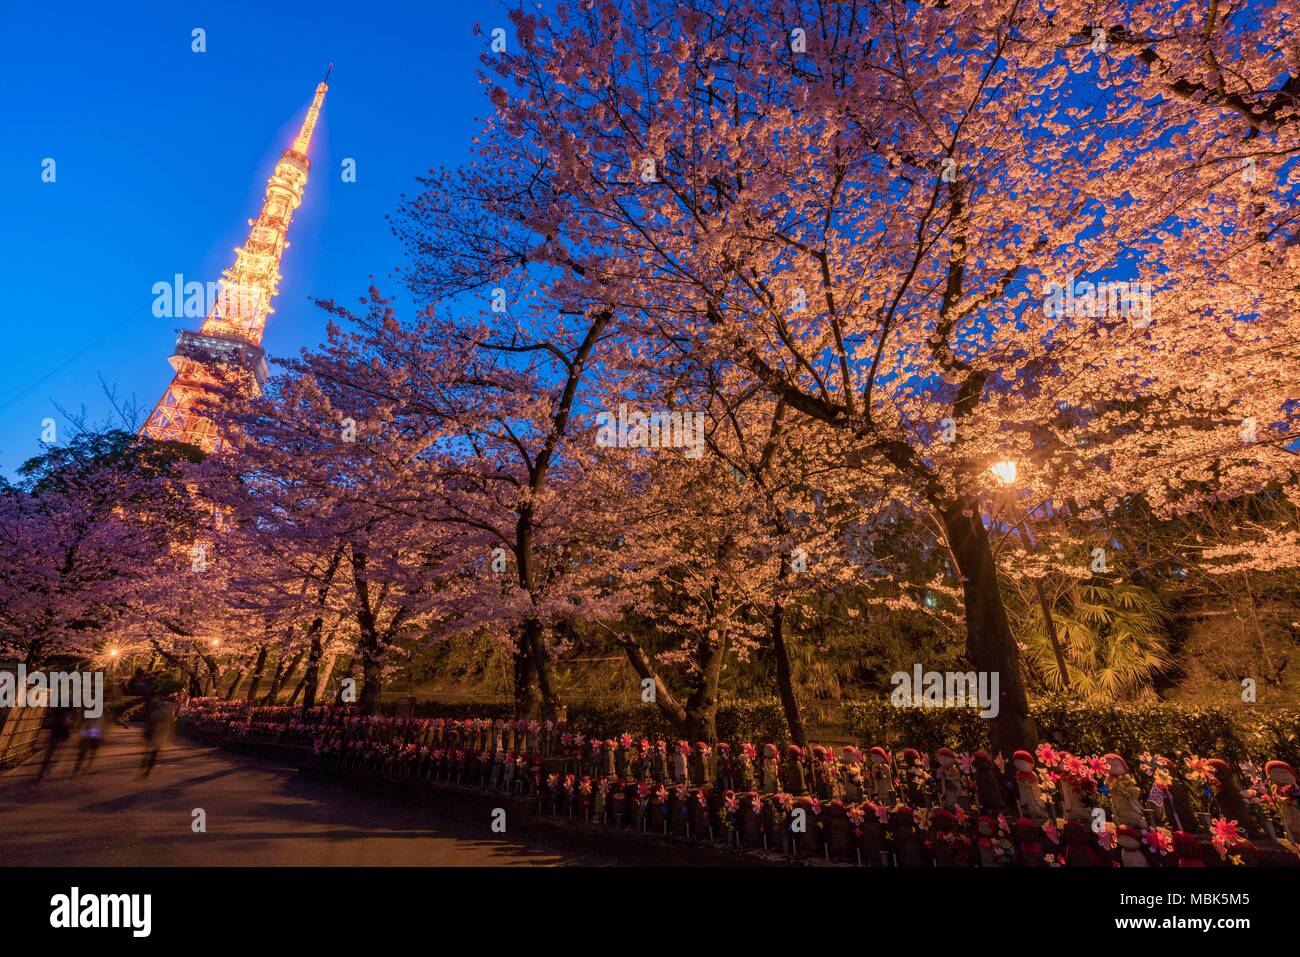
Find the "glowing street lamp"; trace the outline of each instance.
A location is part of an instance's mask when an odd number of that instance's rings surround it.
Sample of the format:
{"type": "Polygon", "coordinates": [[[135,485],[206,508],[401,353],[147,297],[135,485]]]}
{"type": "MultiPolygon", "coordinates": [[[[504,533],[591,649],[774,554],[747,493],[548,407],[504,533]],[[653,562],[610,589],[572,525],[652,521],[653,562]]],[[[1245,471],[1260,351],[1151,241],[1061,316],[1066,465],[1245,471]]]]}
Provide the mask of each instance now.
{"type": "Polygon", "coordinates": [[[999,481],[1002,485],[1011,485],[1015,483],[1017,478],[1018,472],[1017,462],[1014,460],[1005,460],[994,463],[989,469],[999,481]]]}
{"type": "MultiPolygon", "coordinates": [[[[1061,677],[1062,684],[1067,690],[1070,686],[1068,669],[1059,640],[1051,605],[1046,595],[1041,578],[1034,577],[1033,584],[1043,617],[1046,631],[1061,677]]],[[[1018,474],[1017,461],[1008,459],[996,462],[988,469],[1003,486],[1009,487],[1015,484],[1018,474]]],[[[1025,526],[1023,538],[1030,551],[1034,550],[1033,541],[1028,531],[1029,516],[1027,512],[1021,522],[1016,524],[1025,526]]]]}

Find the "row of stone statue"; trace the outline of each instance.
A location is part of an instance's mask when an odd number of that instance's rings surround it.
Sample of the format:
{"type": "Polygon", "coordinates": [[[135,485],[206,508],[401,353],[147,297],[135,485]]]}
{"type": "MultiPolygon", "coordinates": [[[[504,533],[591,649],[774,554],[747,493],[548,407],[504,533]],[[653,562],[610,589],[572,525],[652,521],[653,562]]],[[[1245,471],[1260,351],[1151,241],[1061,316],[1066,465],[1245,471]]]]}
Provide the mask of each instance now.
{"type": "Polygon", "coordinates": [[[1282,830],[1279,834],[1272,817],[1258,813],[1259,795],[1249,804],[1232,766],[1216,758],[1201,763],[1212,781],[1196,796],[1176,778],[1143,794],[1125,758],[1115,753],[1103,756],[1104,774],[1072,774],[1062,770],[1043,775],[1029,751],[1017,751],[1009,764],[982,751],[960,756],[943,746],[931,757],[908,747],[895,756],[881,746],[868,749],[788,746],[784,753],[773,744],[754,746],[637,740],[624,733],[618,739],[585,736],[559,725],[480,719],[365,718],[345,714],[325,716],[318,739],[330,743],[318,749],[382,764],[424,777],[536,794],[546,774],[712,789],[722,792],[803,795],[855,804],[866,801],[885,807],[939,808],[968,814],[1010,814],[1037,822],[1073,821],[1090,826],[1100,818],[1141,830],[1156,826],[1207,834],[1213,817],[1233,820],[1252,839],[1282,837],[1300,845],[1300,796],[1293,767],[1282,761],[1268,761],[1264,770],[1282,830]]]}
{"type": "Polygon", "coordinates": [[[889,867],[1005,867],[1009,866],[1124,867],[1193,867],[1268,864],[1300,866],[1300,858],[1280,847],[1261,846],[1239,837],[1223,842],[1209,840],[1188,832],[1109,825],[1095,828],[1075,820],[1056,823],[981,814],[972,816],[942,808],[914,809],[900,805],[889,809],[869,802],[858,805],[782,793],[766,795],[660,785],[620,784],[606,779],[577,781],[549,781],[542,801],[542,812],[599,825],[637,829],[645,832],[784,852],[792,856],[889,867]]]}

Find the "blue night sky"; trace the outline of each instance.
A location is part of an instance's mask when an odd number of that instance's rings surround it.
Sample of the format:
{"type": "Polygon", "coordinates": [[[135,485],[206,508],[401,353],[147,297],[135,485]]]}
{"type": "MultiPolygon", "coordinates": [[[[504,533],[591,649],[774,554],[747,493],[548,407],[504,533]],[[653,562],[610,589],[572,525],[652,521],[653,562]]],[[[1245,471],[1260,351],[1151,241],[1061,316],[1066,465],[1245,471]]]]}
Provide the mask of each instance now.
{"type": "Polygon", "coordinates": [[[148,411],[170,381],[169,356],[179,327],[197,327],[198,320],[153,317],[153,284],[182,273],[187,281],[215,281],[244,239],[278,154],[289,145],[329,61],[336,64],[311,152],[312,175],[291,228],[280,290],[263,344],[270,356],[292,354],[323,339],[326,316],[308,300],[317,296],[355,302],[374,275],[389,294],[401,291],[389,277],[403,256],[384,219],[428,168],[466,162],[477,121],[489,108],[476,76],[486,39],[472,35],[472,25],[506,26],[505,8],[489,0],[468,3],[318,0],[108,3],[74,0],[64,4],[0,3],[0,110],[5,130],[0,159],[0,245],[4,340],[0,355],[0,473],[12,477],[16,466],[39,450],[43,418],[67,425],[56,405],[101,421],[110,413],[98,376],[148,411]],[[206,29],[207,53],[191,52],[191,30],[206,29]],[[43,183],[40,175],[46,156],[57,162],[57,182],[43,183]],[[356,183],[341,182],[343,158],[356,159],[356,183]]]}

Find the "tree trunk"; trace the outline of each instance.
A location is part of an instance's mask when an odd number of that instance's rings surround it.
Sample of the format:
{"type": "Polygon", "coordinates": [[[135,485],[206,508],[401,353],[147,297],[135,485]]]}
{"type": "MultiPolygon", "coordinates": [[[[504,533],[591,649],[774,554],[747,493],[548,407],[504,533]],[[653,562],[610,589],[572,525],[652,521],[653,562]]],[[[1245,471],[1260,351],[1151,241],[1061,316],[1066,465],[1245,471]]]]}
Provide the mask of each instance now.
{"type": "MultiPolygon", "coordinates": [[[[684,705],[676,699],[648,655],[636,640],[628,634],[612,632],[626,653],[630,664],[639,676],[653,685],[655,702],[676,733],[691,741],[703,741],[713,746],[717,739],[716,718],[720,699],[719,690],[727,639],[725,629],[709,627],[718,621],[717,614],[710,614],[694,653],[694,676],[689,696],[684,705]]],[[[715,586],[712,607],[716,607],[717,591],[715,586]]]]}
{"type": "MultiPolygon", "coordinates": [[[[192,662],[195,656],[191,655],[178,656],[170,654],[161,647],[155,638],[152,642],[154,649],[154,657],[161,655],[164,661],[181,671],[187,683],[189,697],[201,697],[201,689],[198,668],[192,662]]],[[[177,634],[186,635],[186,632],[177,630],[177,634]]]]}
{"type": "Polygon", "coordinates": [[[257,703],[264,706],[272,702],[275,695],[278,691],[281,683],[284,667],[284,660],[282,655],[277,658],[276,666],[272,676],[270,687],[267,694],[257,703]]]}
{"type": "Polygon", "coordinates": [[[367,562],[367,555],[354,544],[351,557],[356,601],[356,615],[359,633],[359,643],[358,647],[362,660],[363,685],[358,703],[362,714],[371,715],[378,713],[381,699],[383,644],[379,631],[379,625],[376,617],[378,604],[372,607],[368,580],[365,573],[367,562]]]}
{"type": "Polygon", "coordinates": [[[201,658],[208,669],[212,695],[216,695],[220,693],[219,685],[220,667],[211,655],[202,655],[201,658]]]}
{"type": "Polygon", "coordinates": [[[319,673],[319,664],[323,649],[321,634],[323,627],[325,605],[332,582],[346,549],[346,544],[339,544],[326,567],[322,583],[317,592],[317,602],[318,612],[309,627],[310,647],[306,672],[301,685],[304,692],[304,707],[309,708],[314,707],[317,694],[319,673]]]}
{"type": "Polygon", "coordinates": [[[554,683],[550,657],[545,646],[542,624],[539,620],[531,618],[524,623],[524,634],[533,662],[533,670],[541,696],[542,718],[557,721],[565,720],[565,709],[560,695],[554,683]]]}
{"type": "Polygon", "coordinates": [[[317,697],[318,702],[323,700],[332,684],[337,662],[337,653],[323,659],[323,664],[318,668],[317,697]]]}
{"type": "MultiPolygon", "coordinates": [[[[789,655],[785,640],[784,631],[785,616],[783,603],[778,599],[773,606],[771,625],[773,649],[778,690],[792,741],[805,750],[808,746],[806,733],[797,699],[795,693],[789,655]]],[[[784,573],[785,563],[783,558],[782,565],[784,573]]]]}
{"type": "Polygon", "coordinates": [[[343,698],[345,687],[345,680],[351,677],[355,666],[356,658],[355,650],[349,659],[348,663],[342,674],[338,688],[335,694],[335,705],[347,704],[353,702],[345,702],[343,698]]]}
{"type": "Polygon", "coordinates": [[[629,635],[615,632],[615,638],[625,651],[630,665],[643,682],[650,682],[654,693],[652,700],[673,729],[675,734],[687,737],[691,736],[686,709],[675,697],[647,654],[637,641],[629,635]]]}
{"type": "Polygon", "coordinates": [[[237,672],[228,690],[224,696],[226,700],[233,700],[239,684],[243,676],[244,671],[241,667],[237,672]]]}
{"type": "Polygon", "coordinates": [[[319,678],[319,665],[323,649],[319,631],[313,636],[305,674],[301,684],[304,693],[303,704],[304,708],[312,708],[315,704],[317,694],[319,678]]]}
{"type": "Polygon", "coordinates": [[[203,697],[203,686],[197,664],[191,664],[187,662],[184,666],[184,670],[187,676],[190,697],[203,697]]]}
{"type": "Polygon", "coordinates": [[[967,658],[977,671],[998,676],[997,715],[991,719],[990,737],[994,750],[1009,758],[1016,749],[1032,749],[1037,745],[1036,728],[1030,715],[1017,646],[1012,635],[999,587],[994,559],[977,501],[967,495],[938,511],[954,558],[957,563],[963,591],[967,634],[967,658]]]}
{"type": "MultiPolygon", "coordinates": [[[[725,655],[726,637],[725,631],[719,630],[715,636],[711,636],[712,629],[706,629],[697,647],[696,660],[698,671],[694,687],[686,705],[686,725],[688,737],[694,741],[703,741],[711,746],[717,742],[716,718],[720,699],[719,691],[722,667],[725,655]]],[[[712,619],[717,622],[717,615],[712,619]]]]}
{"type": "Polygon", "coordinates": [[[1063,654],[1055,624],[1054,616],[1051,604],[1048,599],[1041,578],[1034,578],[1033,583],[1043,619],[1046,632],[1058,667],[1062,688],[1068,691],[1071,685],[1067,664],[1063,654]]]}
{"type": "Polygon", "coordinates": [[[259,647],[253,673],[249,687],[246,693],[245,700],[251,702],[255,700],[256,693],[261,682],[266,662],[268,650],[266,645],[264,644],[259,647]]]}
{"type": "Polygon", "coordinates": [[[512,654],[512,660],[514,672],[514,699],[516,720],[523,719],[532,719],[538,716],[540,697],[535,677],[535,665],[533,656],[527,642],[524,629],[520,628],[516,635],[515,649],[512,654]]]}
{"type": "Polygon", "coordinates": [[[262,704],[274,705],[285,683],[294,674],[306,651],[300,650],[289,662],[287,667],[283,667],[283,658],[278,662],[275,674],[272,680],[271,686],[262,704]]]}
{"type": "Polygon", "coordinates": [[[362,666],[363,682],[359,700],[359,707],[363,715],[373,715],[379,713],[382,689],[382,665],[380,649],[368,643],[362,647],[362,666]]]}
{"type": "MultiPolygon", "coordinates": [[[[521,640],[527,653],[532,657],[534,673],[541,696],[543,717],[557,721],[563,718],[563,705],[553,680],[550,657],[546,649],[541,619],[531,616],[523,623],[521,640]]],[[[517,576],[520,587],[535,601],[538,589],[538,584],[533,551],[533,507],[526,504],[520,508],[516,528],[516,548],[517,576]]]]}

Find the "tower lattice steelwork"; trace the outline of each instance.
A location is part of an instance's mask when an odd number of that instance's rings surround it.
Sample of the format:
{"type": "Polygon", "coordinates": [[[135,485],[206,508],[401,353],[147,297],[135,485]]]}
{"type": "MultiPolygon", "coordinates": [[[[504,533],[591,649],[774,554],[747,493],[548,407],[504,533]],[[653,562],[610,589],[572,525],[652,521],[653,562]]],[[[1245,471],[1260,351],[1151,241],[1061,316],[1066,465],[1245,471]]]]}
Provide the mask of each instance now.
{"type": "Polygon", "coordinates": [[[268,373],[261,344],[271,301],[278,291],[279,269],[293,213],[301,202],[310,167],[308,151],[326,92],[330,70],[317,87],[311,105],[293,144],[282,154],[267,185],[260,215],[249,222],[250,230],[245,244],[236,250],[235,264],[223,273],[216,298],[198,332],[182,331],[169,361],[176,371],[172,382],[140,431],[142,435],[156,439],[188,442],[210,452],[220,441],[213,423],[195,411],[198,398],[219,382],[232,382],[258,393],[268,373]]]}

